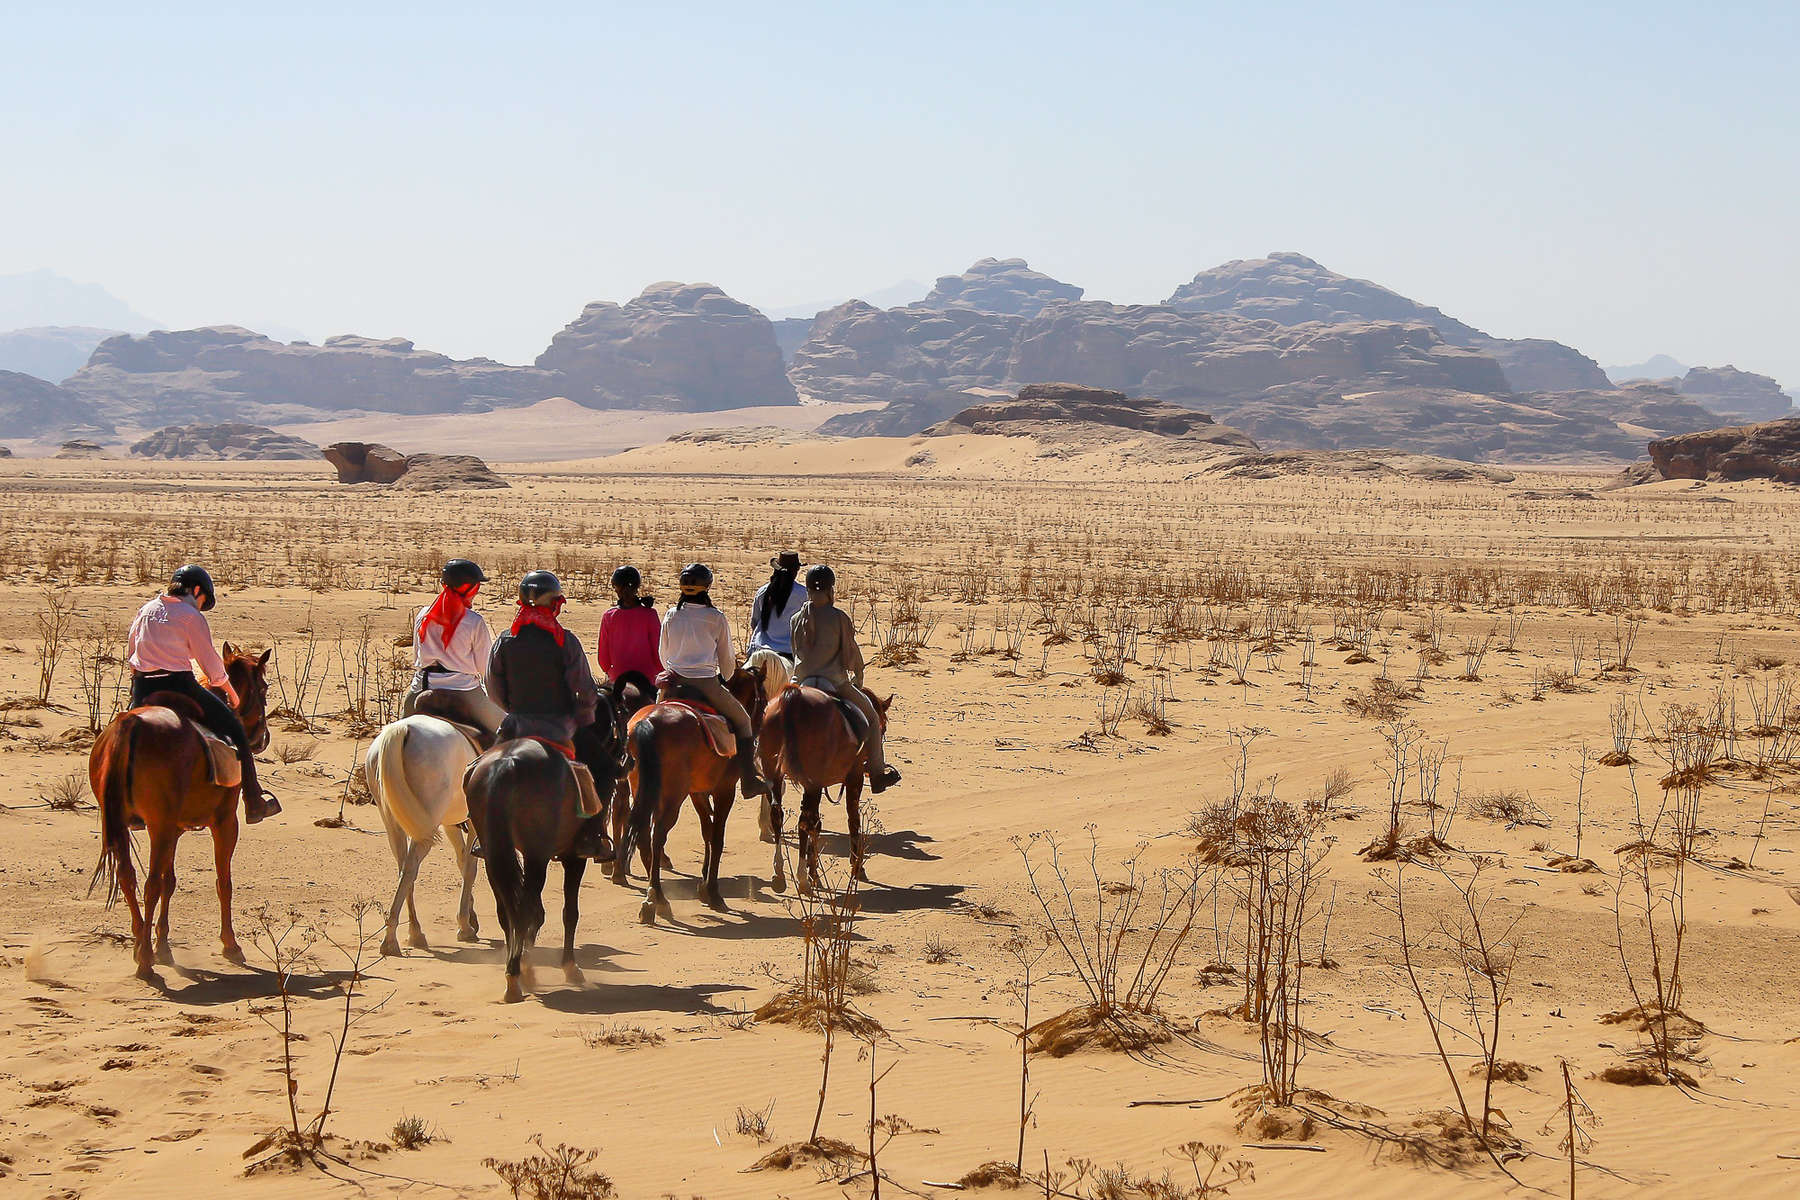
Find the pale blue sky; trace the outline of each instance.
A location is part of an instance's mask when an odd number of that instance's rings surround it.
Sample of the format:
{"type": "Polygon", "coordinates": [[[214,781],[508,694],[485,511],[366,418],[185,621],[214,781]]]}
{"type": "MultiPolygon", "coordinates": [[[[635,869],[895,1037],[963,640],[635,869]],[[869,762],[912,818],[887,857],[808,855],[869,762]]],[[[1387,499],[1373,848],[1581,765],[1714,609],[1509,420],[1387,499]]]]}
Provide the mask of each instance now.
{"type": "Polygon", "coordinates": [[[1289,248],[1396,289],[1500,335],[1557,337],[1611,364],[1665,351],[1689,363],[1733,363],[1799,384],[1800,4],[1151,4],[120,4],[26,3],[0,8],[0,275],[44,266],[95,283],[173,324],[271,321],[311,332],[409,336],[428,348],[527,362],[588,299],[627,299],[654,279],[708,280],[769,308],[958,271],[979,256],[1017,256],[1106,300],[1149,302],[1216,262],[1289,248]]]}

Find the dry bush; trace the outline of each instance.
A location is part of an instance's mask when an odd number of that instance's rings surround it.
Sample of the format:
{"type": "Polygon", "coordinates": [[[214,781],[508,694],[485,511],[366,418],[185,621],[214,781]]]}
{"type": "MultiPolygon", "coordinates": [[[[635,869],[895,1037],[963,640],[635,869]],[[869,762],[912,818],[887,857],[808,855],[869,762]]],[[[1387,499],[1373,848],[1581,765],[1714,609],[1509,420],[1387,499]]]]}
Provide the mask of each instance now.
{"type": "Polygon", "coordinates": [[[1118,866],[1119,879],[1104,877],[1096,827],[1090,826],[1084,864],[1066,862],[1056,837],[1044,831],[1012,842],[1025,864],[1029,886],[1051,936],[1089,997],[1089,1004],[1044,1024],[1040,1045],[1052,1036],[1059,1046],[1084,1027],[1097,1040],[1103,1028],[1123,1047],[1155,1035],[1157,1000],[1194,927],[1202,904],[1216,886],[1216,877],[1203,872],[1197,858],[1181,868],[1148,869],[1140,862],[1145,848],[1142,844],[1118,866]]]}
{"type": "Polygon", "coordinates": [[[616,1193],[613,1180],[591,1166],[599,1157],[598,1149],[582,1149],[562,1143],[546,1148],[540,1133],[529,1140],[540,1152],[515,1160],[486,1157],[481,1164],[499,1176],[514,1200],[610,1200],[616,1193]]]}
{"type": "Polygon", "coordinates": [[[89,779],[85,770],[73,770],[49,782],[39,797],[48,810],[60,812],[78,812],[90,807],[88,800],[89,779]]]}

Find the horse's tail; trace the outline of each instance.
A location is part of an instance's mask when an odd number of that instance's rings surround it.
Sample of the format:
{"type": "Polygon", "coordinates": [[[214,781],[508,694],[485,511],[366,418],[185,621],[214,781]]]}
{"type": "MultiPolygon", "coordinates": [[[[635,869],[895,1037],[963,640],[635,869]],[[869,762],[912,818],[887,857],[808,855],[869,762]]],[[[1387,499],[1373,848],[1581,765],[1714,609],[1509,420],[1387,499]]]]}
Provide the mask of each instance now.
{"type": "Polygon", "coordinates": [[[128,863],[132,848],[126,810],[132,789],[135,736],[140,721],[128,713],[119,723],[101,768],[103,794],[99,796],[102,838],[100,855],[88,889],[89,894],[104,881],[106,888],[106,905],[109,909],[115,901],[119,890],[118,875],[121,864],[128,863]]]}
{"type": "Polygon", "coordinates": [[[795,689],[793,693],[788,695],[782,705],[783,744],[781,754],[780,770],[783,775],[804,786],[805,776],[804,768],[799,755],[799,742],[796,710],[800,696],[799,690],[795,689]]]}
{"type": "MultiPolygon", "coordinates": [[[[517,771],[517,765],[502,757],[488,763],[477,785],[485,789],[484,820],[480,833],[489,881],[505,926],[509,930],[518,928],[516,917],[522,906],[524,887],[523,874],[513,835],[511,812],[519,790],[515,782],[507,777],[517,771]]],[[[466,781],[475,771],[471,768],[466,781]]]]}
{"type": "Polygon", "coordinates": [[[428,806],[414,791],[406,766],[405,757],[409,728],[407,720],[389,724],[378,735],[365,758],[365,772],[370,791],[376,798],[381,816],[392,840],[396,832],[415,842],[432,840],[436,832],[428,806]]]}
{"type": "Polygon", "coordinates": [[[663,767],[653,722],[647,719],[639,722],[629,733],[637,769],[637,786],[633,795],[629,819],[620,844],[616,849],[616,859],[627,872],[634,842],[650,845],[652,818],[660,801],[663,779],[663,767]]]}

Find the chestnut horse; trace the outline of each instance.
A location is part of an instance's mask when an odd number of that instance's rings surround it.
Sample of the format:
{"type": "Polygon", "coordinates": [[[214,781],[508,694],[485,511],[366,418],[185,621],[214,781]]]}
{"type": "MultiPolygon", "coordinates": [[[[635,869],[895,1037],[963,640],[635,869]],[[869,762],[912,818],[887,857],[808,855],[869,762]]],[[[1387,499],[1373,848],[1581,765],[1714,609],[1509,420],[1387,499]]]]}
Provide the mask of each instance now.
{"type": "MultiPolygon", "coordinates": [[[[819,806],[826,787],[841,786],[847,814],[852,874],[856,880],[866,882],[860,803],[865,776],[866,754],[834,696],[814,687],[789,685],[769,704],[758,746],[762,773],[771,783],[769,814],[774,846],[773,888],[785,892],[786,884],[780,843],[785,782],[791,780],[803,790],[802,808],[797,821],[796,883],[804,896],[819,882],[818,846],[822,823],[819,806]]],[[[883,698],[872,696],[884,732],[893,695],[883,698]]]]}
{"type": "MultiPolygon", "coordinates": [[[[716,754],[695,712],[681,705],[658,702],[635,713],[629,721],[628,743],[633,760],[631,774],[633,800],[629,820],[618,836],[613,878],[621,887],[630,884],[630,854],[637,849],[648,877],[648,890],[639,914],[641,922],[653,925],[658,914],[672,920],[672,912],[662,892],[660,877],[667,838],[679,817],[683,798],[691,798],[700,823],[703,845],[700,891],[703,901],[716,911],[726,909],[718,884],[727,822],[736,796],[737,774],[733,760],[716,754]]],[[[766,702],[788,683],[788,662],[771,650],[756,650],[726,685],[749,714],[753,731],[760,727],[766,702]]]]}
{"type": "MultiPolygon", "coordinates": [[[[100,807],[102,847],[92,884],[106,881],[109,904],[122,888],[131,914],[138,979],[153,980],[153,963],[170,964],[169,905],[175,885],[176,844],[185,831],[208,828],[213,837],[223,956],[237,964],[244,961],[231,921],[231,861],[239,832],[239,787],[221,788],[211,782],[209,753],[198,729],[199,708],[184,696],[166,695],[117,715],[95,741],[90,756],[90,783],[100,807]],[[133,818],[141,820],[151,842],[141,909],[130,831],[133,818]],[[151,932],[154,921],[156,936],[153,956],[151,932]]],[[[265,671],[271,653],[240,655],[227,642],[222,649],[228,677],[239,698],[237,709],[255,751],[266,749],[270,736],[265,713],[267,690],[265,671]]]]}

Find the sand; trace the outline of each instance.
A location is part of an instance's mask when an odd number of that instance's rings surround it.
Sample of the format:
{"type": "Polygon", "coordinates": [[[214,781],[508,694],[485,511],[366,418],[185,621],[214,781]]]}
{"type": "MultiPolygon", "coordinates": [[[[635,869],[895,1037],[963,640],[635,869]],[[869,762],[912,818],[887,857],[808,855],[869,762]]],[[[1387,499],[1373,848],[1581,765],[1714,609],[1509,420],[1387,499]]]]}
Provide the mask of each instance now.
{"type": "MultiPolygon", "coordinates": [[[[454,941],[455,874],[443,849],[425,861],[417,896],[431,947],[379,962],[364,986],[333,1098],[335,1135],[380,1144],[411,1114],[437,1135],[421,1149],[359,1150],[347,1165],[245,1175],[244,1151],[286,1121],[273,979],[253,949],[248,968],[221,959],[206,835],[182,841],[171,965],[154,987],[132,979],[126,914],[85,891],[97,850],[97,816],[44,803],[86,761],[75,650],[58,666],[50,708],[35,708],[40,586],[53,583],[88,625],[119,629],[176,559],[218,563],[225,593],[213,628],[230,641],[274,647],[289,690],[316,635],[313,732],[280,731],[264,772],[287,812],[246,832],[235,861],[240,935],[262,905],[346,936],[357,899],[391,897],[395,871],[374,807],[341,801],[359,748],[342,681],[365,619],[381,653],[428,595],[432,564],[467,548],[497,575],[542,562],[570,581],[569,625],[591,637],[612,565],[634,560],[665,593],[682,561],[708,557],[737,624],[771,554],[790,545],[835,562],[871,652],[915,599],[934,622],[914,662],[871,668],[872,687],[896,694],[890,752],[906,781],[879,799],[855,959],[868,988],[853,1003],[885,1028],[877,1109],[912,1123],[879,1158],[892,1182],[923,1194],[1017,1148],[1018,1060],[1005,944],[1038,916],[1015,840],[1046,829],[1082,853],[1092,823],[1109,880],[1133,852],[1149,870],[1182,866],[1195,847],[1189,816],[1229,794],[1232,732],[1256,728],[1248,779],[1298,803],[1343,769],[1356,784],[1320,834],[1333,917],[1307,933],[1304,999],[1301,1085],[1380,1112],[1364,1121],[1396,1129],[1455,1102],[1377,903],[1394,871],[1356,855],[1387,823],[1381,725],[1345,707],[1383,673],[1412,692],[1404,716],[1448,751],[1439,799],[1463,792],[1443,863],[1459,873],[1477,853],[1519,954],[1500,1055],[1536,1068],[1495,1094],[1527,1156],[1509,1167],[1528,1187],[1563,1193],[1561,1060],[1599,1120],[1577,1176],[1579,1196],[1791,1196],[1800,1178],[1800,948],[1800,773],[1791,762],[1723,771],[1701,791],[1703,837],[1687,883],[1684,1010],[1705,1024],[1693,1088],[1623,1087],[1594,1078],[1640,1046],[1640,1035],[1598,1018],[1632,1004],[1616,947],[1614,896],[1634,802],[1661,803],[1659,746],[1637,743],[1637,767],[1590,767],[1581,794],[1581,874],[1549,865],[1574,851],[1580,752],[1610,750],[1609,712],[1621,696],[1653,726],[1671,703],[1703,705],[1723,686],[1747,732],[1751,697],[1800,662],[1794,492],[1751,485],[1598,491],[1602,474],[1524,472],[1512,485],[1215,480],[1106,456],[1071,463],[1022,438],[818,441],[744,448],[681,444],[513,471],[511,492],[423,497],[332,485],[321,465],[0,463],[0,567],[15,584],[0,607],[0,823],[10,852],[0,864],[0,1172],[22,1196],[508,1194],[482,1160],[531,1154],[533,1137],[591,1148],[624,1197],[868,1195],[867,1181],[822,1187],[814,1170],[746,1172],[774,1146],[807,1138],[819,1089],[820,1035],[747,1018],[800,970],[799,912],[769,889],[771,853],[741,802],[728,832],[723,915],[693,899],[698,834],[690,812],[671,837],[673,923],[639,924],[640,894],[588,874],[578,940],[586,985],[566,985],[555,968],[556,904],[543,936],[534,997],[506,1006],[491,893],[476,881],[482,944],[454,941]],[[1209,658],[1232,639],[1158,639],[1182,602],[1260,628],[1269,591],[1304,576],[1317,584],[1279,624],[1312,629],[1314,668],[1294,636],[1250,657],[1243,686],[1209,658]],[[1059,621],[1116,627],[1115,597],[1139,615],[1140,635],[1115,688],[1095,680],[1095,647],[1050,637],[1059,621]],[[1325,644],[1350,592],[1386,587],[1369,663],[1325,644]],[[1463,680],[1462,645],[1522,617],[1513,651],[1490,647],[1475,680],[1463,680]],[[1626,610],[1644,617],[1629,672],[1598,673],[1626,610]],[[1165,735],[1136,715],[1102,728],[1125,693],[1164,696],[1165,735]],[[768,1146],[737,1132],[737,1112],[772,1106],[768,1146]],[[1420,668],[1418,633],[1437,625],[1447,660],[1420,668]],[[1511,794],[1533,825],[1482,818],[1511,794]]],[[[1086,1159],[1160,1177],[1185,1141],[1222,1142],[1256,1171],[1232,1196],[1467,1196],[1521,1192],[1488,1161],[1436,1167],[1355,1132],[1319,1126],[1299,1150],[1247,1148],[1228,1097],[1262,1078],[1255,1028],[1225,1015],[1243,988],[1200,971],[1243,933],[1207,910],[1158,1000],[1179,1039],[1137,1057],[1091,1050],[1033,1060],[1026,1168],[1086,1159]]],[[[323,946],[295,1001],[300,1108],[318,1111],[342,1005],[340,957],[323,946]]],[[[839,1040],[820,1132],[859,1145],[867,1138],[869,1064],[839,1040]]],[[[1032,998],[1034,1020],[1087,1002],[1054,950],[1032,998]]],[[[1455,897],[1440,877],[1408,867],[1409,908],[1427,930],[1455,897]]],[[[1422,951],[1425,987],[1436,997],[1460,979],[1442,948],[1422,951]]],[[[826,805],[826,859],[842,870],[844,810],[826,805]]],[[[1740,732],[1734,750],[1750,763],[1771,740],[1740,732]]],[[[497,588],[481,604],[496,625],[510,612],[497,588]]],[[[1404,820],[1416,835],[1434,815],[1409,803],[1404,820]]]]}

